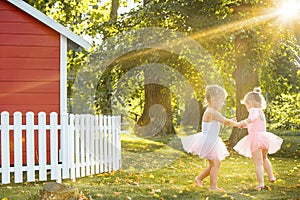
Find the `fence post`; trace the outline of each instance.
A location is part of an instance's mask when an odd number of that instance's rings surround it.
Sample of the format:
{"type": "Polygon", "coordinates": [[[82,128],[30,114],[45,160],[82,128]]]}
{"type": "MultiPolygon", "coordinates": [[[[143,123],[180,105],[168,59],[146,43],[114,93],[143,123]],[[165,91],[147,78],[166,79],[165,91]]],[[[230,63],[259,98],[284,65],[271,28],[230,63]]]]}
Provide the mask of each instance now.
{"type": "Polygon", "coordinates": [[[1,162],[2,168],[2,184],[10,183],[10,173],[9,169],[10,163],[10,147],[9,140],[10,142],[9,133],[9,113],[5,111],[1,113],[1,152],[2,164],[1,162]],[[2,142],[4,141],[9,141],[7,142],[2,142]]]}
{"type": "Polygon", "coordinates": [[[103,150],[104,155],[104,172],[108,172],[108,144],[107,146],[108,141],[107,136],[108,138],[107,123],[107,117],[106,114],[103,118],[104,121],[103,126],[103,131],[104,129],[103,133],[104,151],[103,150]]]}
{"type": "Polygon", "coordinates": [[[74,123],[75,119],[74,114],[70,114],[69,117],[68,135],[69,139],[69,154],[68,154],[70,170],[70,177],[72,181],[75,181],[76,174],[75,173],[75,164],[74,160],[75,154],[75,141],[74,143],[75,130],[74,123]]]}
{"type": "Polygon", "coordinates": [[[91,129],[90,124],[90,115],[88,114],[86,115],[85,116],[85,141],[84,145],[85,151],[85,156],[86,162],[85,160],[86,166],[86,174],[87,176],[90,175],[90,166],[91,168],[90,163],[90,133],[91,135],[90,127],[91,129]]]}
{"type": "Polygon", "coordinates": [[[112,171],[113,167],[113,158],[114,160],[112,152],[113,144],[112,137],[113,133],[112,120],[112,116],[107,116],[108,121],[107,126],[107,136],[108,152],[108,171],[112,171]]]}
{"type": "Polygon", "coordinates": [[[118,162],[118,169],[120,169],[122,165],[121,158],[121,116],[118,116],[117,119],[118,119],[117,122],[116,127],[115,127],[117,131],[117,146],[118,154],[117,152],[118,162]]]}
{"type": "Polygon", "coordinates": [[[116,155],[117,151],[117,140],[116,133],[117,135],[116,126],[116,120],[117,120],[116,116],[113,116],[112,119],[112,149],[113,147],[112,152],[113,150],[112,155],[113,170],[116,170],[117,168],[117,160],[118,162],[117,153],[116,155]]]}
{"type": "Polygon", "coordinates": [[[104,133],[104,129],[103,125],[104,123],[104,119],[103,115],[100,115],[100,118],[98,123],[100,124],[99,127],[100,136],[99,141],[99,152],[100,156],[99,154],[100,168],[100,173],[104,172],[104,141],[103,141],[105,136],[104,133]]]}
{"type": "Polygon", "coordinates": [[[44,112],[39,112],[38,115],[38,136],[39,146],[38,144],[39,152],[39,160],[38,158],[39,164],[39,180],[42,181],[46,181],[47,179],[47,171],[46,167],[47,155],[47,150],[46,145],[47,147],[46,130],[46,113],[44,112]]]}
{"type": "Polygon", "coordinates": [[[90,162],[91,170],[91,174],[95,174],[95,154],[96,156],[95,149],[95,117],[94,115],[90,115],[90,127],[91,125],[90,132],[90,162]]]}
{"type": "Polygon", "coordinates": [[[56,182],[61,182],[61,169],[59,168],[58,161],[58,126],[57,113],[53,112],[51,112],[50,115],[50,145],[51,143],[50,152],[51,174],[51,178],[52,180],[56,179],[58,181],[56,182]]]}
{"type": "Polygon", "coordinates": [[[99,158],[100,154],[99,152],[100,150],[100,144],[99,139],[100,139],[99,137],[100,133],[99,126],[99,117],[97,114],[94,119],[95,129],[95,157],[94,155],[95,159],[94,158],[95,162],[95,173],[98,174],[99,172],[99,166],[100,156],[99,158]]]}
{"type": "Polygon", "coordinates": [[[85,158],[85,119],[84,115],[80,115],[80,155],[81,159],[80,157],[81,171],[81,177],[82,177],[86,175],[84,166],[82,165],[86,165],[85,158]]]}
{"type": "Polygon", "coordinates": [[[15,183],[19,183],[23,182],[22,162],[22,150],[23,146],[22,141],[22,113],[20,112],[15,112],[14,115],[14,126],[13,124],[14,130],[14,167],[15,183]]]}
{"type": "Polygon", "coordinates": [[[60,135],[61,140],[61,144],[62,160],[62,178],[69,178],[69,147],[68,143],[69,138],[68,131],[68,114],[66,113],[62,113],[60,117],[61,123],[60,121],[61,127],[60,135]]]}
{"type": "Polygon", "coordinates": [[[27,181],[30,182],[35,181],[35,171],[34,167],[35,163],[35,157],[34,159],[35,153],[35,147],[34,142],[35,138],[34,127],[34,113],[32,112],[27,112],[26,115],[26,149],[27,167],[27,181]]]}
{"type": "Polygon", "coordinates": [[[81,160],[80,153],[80,137],[79,139],[80,131],[80,115],[76,114],[75,117],[75,135],[74,133],[75,137],[75,156],[76,154],[75,160],[76,158],[75,162],[76,172],[76,177],[80,177],[80,158],[81,160]]]}

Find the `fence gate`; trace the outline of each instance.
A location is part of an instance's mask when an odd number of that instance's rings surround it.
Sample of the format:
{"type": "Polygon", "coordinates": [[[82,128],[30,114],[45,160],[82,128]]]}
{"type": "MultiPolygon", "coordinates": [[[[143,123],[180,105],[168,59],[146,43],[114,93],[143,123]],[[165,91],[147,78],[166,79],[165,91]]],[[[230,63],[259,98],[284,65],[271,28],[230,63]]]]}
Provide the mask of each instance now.
{"type": "Polygon", "coordinates": [[[120,169],[121,165],[121,141],[120,137],[121,127],[121,120],[120,116],[98,116],[87,114],[62,114],[59,121],[58,114],[54,112],[47,116],[45,112],[40,112],[36,117],[33,112],[27,112],[24,117],[21,112],[15,112],[12,117],[5,111],[1,113],[0,136],[0,166],[1,184],[14,183],[28,182],[54,180],[60,182],[64,179],[69,178],[73,180],[77,178],[105,172],[114,171],[120,169]],[[14,178],[12,181],[12,174],[14,178]]]}

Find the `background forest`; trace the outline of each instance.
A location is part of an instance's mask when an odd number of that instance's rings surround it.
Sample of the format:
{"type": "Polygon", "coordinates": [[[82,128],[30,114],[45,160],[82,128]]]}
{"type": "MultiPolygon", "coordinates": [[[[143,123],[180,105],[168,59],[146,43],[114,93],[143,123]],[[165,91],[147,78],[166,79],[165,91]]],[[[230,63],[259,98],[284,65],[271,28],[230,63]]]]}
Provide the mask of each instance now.
{"type": "MultiPolygon", "coordinates": [[[[300,97],[299,90],[300,84],[299,31],[299,11],[292,12],[290,6],[288,11],[283,11],[284,1],[270,0],[209,0],[179,0],[175,1],[161,0],[128,1],[124,0],[101,1],[97,0],[79,0],[57,1],[27,0],[30,4],[91,42],[93,47],[88,51],[81,49],[69,52],[68,77],[69,113],[94,113],[122,115],[124,129],[141,136],[171,135],[176,134],[176,130],[200,130],[200,122],[203,111],[203,94],[205,86],[209,84],[220,84],[226,88],[228,95],[223,114],[229,117],[235,117],[239,120],[245,118],[247,112],[240,102],[245,93],[260,85],[267,100],[268,107],[266,111],[269,128],[295,130],[300,128],[300,97]]],[[[230,139],[230,145],[234,145],[245,134],[245,130],[233,129],[230,139]]]]}

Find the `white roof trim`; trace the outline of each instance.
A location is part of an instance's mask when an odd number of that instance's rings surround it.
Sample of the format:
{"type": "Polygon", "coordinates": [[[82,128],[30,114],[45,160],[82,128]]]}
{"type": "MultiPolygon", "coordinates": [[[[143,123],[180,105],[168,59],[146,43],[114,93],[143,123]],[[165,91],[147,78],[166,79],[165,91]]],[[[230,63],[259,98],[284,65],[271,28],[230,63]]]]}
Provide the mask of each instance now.
{"type": "Polygon", "coordinates": [[[62,25],[55,21],[27,3],[22,0],[6,0],[22,10],[35,18],[51,28],[58,32],[82,47],[89,49],[90,45],[89,42],[88,42],[68,29],[62,25]]]}

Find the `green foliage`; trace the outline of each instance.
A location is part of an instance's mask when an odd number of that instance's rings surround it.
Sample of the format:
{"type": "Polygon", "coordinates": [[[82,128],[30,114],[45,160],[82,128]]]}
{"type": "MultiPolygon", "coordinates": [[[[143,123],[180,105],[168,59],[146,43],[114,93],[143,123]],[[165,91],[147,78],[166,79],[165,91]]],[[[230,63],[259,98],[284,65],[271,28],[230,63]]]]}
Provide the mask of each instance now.
{"type": "Polygon", "coordinates": [[[273,101],[269,102],[267,111],[268,113],[268,117],[270,121],[270,125],[269,125],[271,129],[280,129],[295,130],[299,130],[300,128],[300,93],[295,93],[297,94],[281,94],[276,97],[273,101]]]}
{"type": "Polygon", "coordinates": [[[300,49],[296,39],[295,35],[288,33],[278,42],[272,46],[269,50],[273,54],[268,59],[267,67],[264,67],[261,71],[261,79],[260,81],[264,89],[268,102],[268,109],[267,109],[269,121],[270,121],[269,127],[273,129],[277,128],[284,129],[290,129],[294,130],[300,128],[300,113],[299,109],[300,105],[300,98],[299,94],[300,88],[299,63],[299,59],[297,55],[299,55],[300,49]]]}
{"type": "Polygon", "coordinates": [[[93,37],[97,34],[92,27],[96,24],[101,23],[108,18],[109,12],[105,6],[99,6],[97,0],[70,0],[66,1],[58,0],[51,0],[47,1],[37,0],[29,0],[28,2],[39,10],[44,13],[48,16],[54,19],[54,20],[68,28],[75,33],[81,35],[88,35],[93,37]]]}
{"type": "Polygon", "coordinates": [[[269,51],[272,52],[271,56],[267,58],[268,60],[265,67],[261,69],[261,83],[267,93],[268,98],[271,102],[273,100],[282,94],[291,94],[300,92],[299,59],[300,47],[297,42],[295,35],[289,33],[283,37],[277,43],[272,45],[272,48],[269,47],[269,51]]]}
{"type": "MultiPolygon", "coordinates": [[[[229,96],[226,107],[230,110],[236,106],[236,89],[241,87],[236,84],[233,74],[237,68],[237,57],[243,55],[248,64],[246,72],[259,72],[259,82],[266,94],[269,102],[277,102],[279,108],[282,101],[275,99],[282,94],[293,94],[298,92],[300,83],[299,74],[299,47],[295,34],[298,29],[284,24],[276,18],[268,18],[268,13],[279,2],[252,0],[214,0],[210,1],[196,0],[180,0],[176,1],[156,0],[151,1],[144,7],[140,6],[127,13],[119,15],[118,21],[113,22],[109,21],[110,2],[105,3],[94,0],[47,1],[35,0],[27,1],[32,5],[79,35],[87,36],[94,41],[95,53],[94,58],[87,58],[91,60],[98,60],[91,66],[85,63],[87,52],[69,52],[68,75],[68,94],[70,98],[74,98],[73,94],[79,96],[77,105],[84,105],[80,111],[107,109],[108,113],[118,100],[118,110],[128,107],[134,119],[141,114],[144,101],[144,95],[141,76],[137,71],[127,84],[118,85],[118,81],[129,71],[136,66],[158,61],[169,66],[178,71],[197,89],[196,99],[201,103],[204,84],[203,73],[197,73],[188,62],[178,55],[169,54],[162,58],[159,50],[153,51],[146,56],[124,61],[120,63],[114,61],[103,74],[91,69],[102,69],[106,56],[101,55],[101,51],[105,52],[108,48],[104,41],[115,36],[122,37],[129,31],[145,27],[160,27],[170,30],[179,31],[197,41],[211,56],[213,63],[206,64],[207,58],[202,58],[199,62],[202,68],[209,65],[214,65],[221,77],[221,84],[225,86],[229,96]],[[97,90],[97,92],[91,93],[92,97],[88,97],[74,91],[74,81],[80,77],[87,80],[93,73],[99,80],[99,84],[94,85],[89,82],[80,82],[91,90],[97,90]],[[250,40],[247,55],[240,51],[236,51],[237,38],[250,40]],[[117,97],[114,92],[118,87],[122,87],[127,96],[117,97]],[[135,74],[140,77],[135,79],[135,74]],[[106,81],[110,81],[109,85],[106,81]]],[[[180,118],[181,110],[185,108],[182,103],[173,96],[174,121],[180,118]]],[[[124,45],[131,45],[136,41],[142,41],[133,35],[125,37],[129,38],[124,44],[121,39],[115,41],[111,45],[116,47],[124,45]]],[[[196,50],[190,48],[183,48],[185,56],[196,50]]],[[[123,60],[117,57],[116,61],[123,60]]],[[[121,5],[125,4],[122,0],[121,5]]]]}

